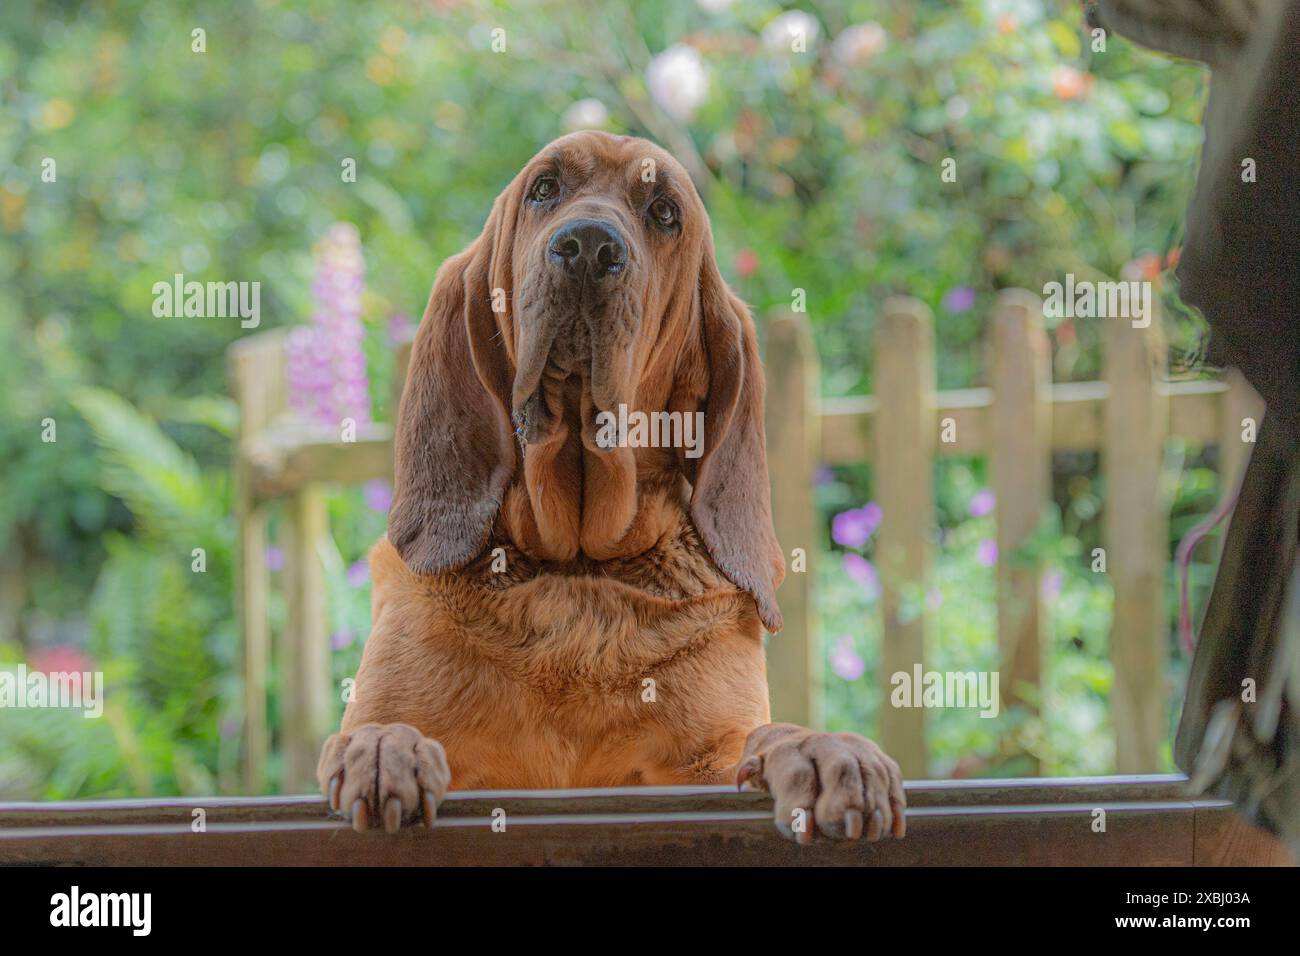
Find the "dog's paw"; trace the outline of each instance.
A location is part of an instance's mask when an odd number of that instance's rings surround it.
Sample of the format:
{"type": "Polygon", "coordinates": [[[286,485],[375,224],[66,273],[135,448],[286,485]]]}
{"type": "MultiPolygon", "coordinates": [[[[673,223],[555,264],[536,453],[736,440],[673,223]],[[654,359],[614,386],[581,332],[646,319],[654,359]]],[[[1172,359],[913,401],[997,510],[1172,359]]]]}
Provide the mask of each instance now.
{"type": "Polygon", "coordinates": [[[432,826],[438,805],[449,787],[451,775],[444,749],[440,743],[424,736],[410,724],[364,724],[349,732],[332,735],[323,746],[317,772],[318,781],[331,809],[349,819],[354,829],[361,833],[380,821],[389,833],[395,833],[404,822],[422,820],[426,826],[432,826]]]}
{"type": "Polygon", "coordinates": [[[899,765],[870,740],[851,733],[818,733],[787,725],[765,725],[749,735],[737,774],[737,785],[743,789],[764,789],[773,796],[775,825],[786,836],[804,845],[812,840],[815,828],[829,838],[857,840],[864,834],[872,842],[885,835],[904,836],[906,802],[899,765]]]}

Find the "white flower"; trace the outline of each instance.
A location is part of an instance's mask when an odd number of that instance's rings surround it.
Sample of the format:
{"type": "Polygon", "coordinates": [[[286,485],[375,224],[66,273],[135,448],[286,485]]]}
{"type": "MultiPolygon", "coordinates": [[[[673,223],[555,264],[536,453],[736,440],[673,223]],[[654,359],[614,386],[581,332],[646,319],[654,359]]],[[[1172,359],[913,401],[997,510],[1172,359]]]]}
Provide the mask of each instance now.
{"type": "Polygon", "coordinates": [[[575,102],[566,110],[561,119],[562,128],[567,132],[571,132],[587,129],[600,129],[606,126],[609,119],[609,114],[607,108],[600,100],[593,98],[586,98],[575,102]]]}
{"type": "Polygon", "coordinates": [[[676,44],[653,58],[647,66],[646,77],[651,96],[669,116],[680,122],[688,122],[708,93],[708,75],[699,53],[693,48],[684,44],[676,44]]]}
{"type": "Polygon", "coordinates": [[[819,34],[820,24],[812,15],[800,10],[790,10],[771,21],[762,31],[762,42],[774,52],[810,52],[819,34]]]}
{"type": "Polygon", "coordinates": [[[853,67],[861,65],[883,50],[887,44],[887,34],[882,26],[875,22],[867,22],[852,25],[844,29],[836,38],[832,46],[832,53],[837,62],[847,67],[853,67]]]}
{"type": "Polygon", "coordinates": [[[697,0],[698,6],[706,12],[711,13],[719,13],[731,7],[735,0],[697,0]]]}

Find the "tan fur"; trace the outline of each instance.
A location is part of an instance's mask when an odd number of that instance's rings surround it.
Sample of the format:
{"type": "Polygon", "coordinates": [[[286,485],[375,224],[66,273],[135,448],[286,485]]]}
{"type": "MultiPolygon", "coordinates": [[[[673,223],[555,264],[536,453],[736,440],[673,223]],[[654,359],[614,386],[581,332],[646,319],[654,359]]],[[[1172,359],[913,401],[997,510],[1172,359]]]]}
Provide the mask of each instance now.
{"type": "Polygon", "coordinates": [[[763,386],[753,319],[717,273],[707,215],[683,168],[652,143],[597,132],[564,137],[539,153],[497,200],[481,238],[440,268],[415,345],[397,426],[396,492],[387,535],[372,550],[373,626],[342,727],[323,750],[319,776],[334,808],[349,812],[359,829],[381,814],[390,830],[422,809],[427,821],[448,785],[457,788],[534,788],[747,781],[794,800],[804,793],[838,816],[819,825],[826,834],[857,836],[864,812],[901,835],[902,791],[896,765],[863,738],[769,724],[762,630],[781,627],[774,594],[785,570],[772,528],[762,424],[763,386]],[[645,411],[705,412],[703,456],[693,460],[679,448],[600,448],[595,439],[595,415],[621,404],[645,411]],[[627,241],[627,268],[600,281],[574,284],[546,253],[558,226],[578,219],[607,222],[627,241]],[[642,217],[647,206],[666,193],[681,209],[680,229],[668,232],[642,217]],[[551,208],[529,201],[536,178],[559,176],[568,192],[551,208]],[[638,176],[647,157],[656,164],[657,179],[648,185],[638,176]],[[506,289],[507,309],[492,311],[492,294],[506,289]]]}

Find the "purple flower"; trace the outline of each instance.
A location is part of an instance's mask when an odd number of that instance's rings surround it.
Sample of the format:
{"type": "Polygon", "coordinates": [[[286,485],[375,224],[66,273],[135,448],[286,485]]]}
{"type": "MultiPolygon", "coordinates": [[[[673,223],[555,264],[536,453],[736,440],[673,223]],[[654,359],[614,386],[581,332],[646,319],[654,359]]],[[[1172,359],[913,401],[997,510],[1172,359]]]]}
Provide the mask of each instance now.
{"type": "Polygon", "coordinates": [[[353,587],[362,587],[369,579],[368,563],[364,560],[359,560],[348,567],[346,574],[346,580],[349,585],[353,587]]]}
{"type": "Polygon", "coordinates": [[[821,464],[818,468],[815,473],[814,481],[817,486],[825,486],[834,483],[835,479],[835,473],[833,468],[825,464],[821,464]]]}
{"type": "Polygon", "coordinates": [[[973,496],[969,503],[969,515],[977,518],[986,516],[994,510],[996,503],[996,495],[989,489],[982,489],[973,496]]]}
{"type": "Polygon", "coordinates": [[[974,306],[976,296],[975,290],[968,286],[955,286],[947,291],[942,299],[941,306],[945,311],[952,313],[964,313],[974,306]]]}
{"type": "Polygon", "coordinates": [[[939,588],[933,587],[927,591],[925,602],[927,607],[932,610],[936,610],[942,606],[943,602],[943,595],[939,588]]]}
{"type": "Polygon", "coordinates": [[[976,558],[979,563],[986,567],[992,567],[997,564],[998,556],[998,549],[997,542],[992,539],[983,539],[978,544],[976,550],[976,558]]]}
{"type": "Polygon", "coordinates": [[[286,371],[292,408],[309,423],[337,426],[347,417],[360,424],[369,424],[371,413],[365,355],[362,346],[365,335],[361,320],[364,267],[359,236],[355,226],[336,222],[315,246],[316,272],[311,288],[315,304],[310,325],[294,328],[286,342],[287,362],[286,371]]]}
{"type": "Polygon", "coordinates": [[[282,549],[274,546],[268,546],[265,551],[265,560],[268,570],[272,572],[278,572],[283,568],[284,560],[284,553],[282,549]]]}
{"type": "Polygon", "coordinates": [[[337,651],[342,650],[352,645],[356,637],[351,630],[346,628],[342,628],[333,632],[330,637],[330,644],[332,649],[337,651]]]}
{"type": "Polygon", "coordinates": [[[880,586],[877,572],[869,560],[855,553],[846,553],[842,560],[842,567],[847,576],[865,590],[869,598],[873,599],[879,596],[880,586]]]}
{"type": "Polygon", "coordinates": [[[392,503],[393,491],[391,484],[387,481],[382,479],[375,479],[364,483],[363,488],[363,496],[366,504],[370,509],[382,513],[387,513],[392,503]]]}
{"type": "Polygon", "coordinates": [[[875,502],[870,502],[860,508],[847,510],[836,515],[832,521],[832,539],[843,547],[860,548],[867,542],[879,525],[882,515],[880,507],[875,502]]]}
{"type": "Polygon", "coordinates": [[[852,638],[848,635],[841,635],[837,640],[830,653],[830,661],[833,672],[844,681],[854,681],[861,677],[865,670],[865,661],[854,649],[852,638]]]}
{"type": "Polygon", "coordinates": [[[1058,569],[1049,569],[1043,573],[1040,582],[1040,592],[1043,599],[1047,601],[1055,600],[1061,593],[1063,585],[1063,573],[1058,569]]]}

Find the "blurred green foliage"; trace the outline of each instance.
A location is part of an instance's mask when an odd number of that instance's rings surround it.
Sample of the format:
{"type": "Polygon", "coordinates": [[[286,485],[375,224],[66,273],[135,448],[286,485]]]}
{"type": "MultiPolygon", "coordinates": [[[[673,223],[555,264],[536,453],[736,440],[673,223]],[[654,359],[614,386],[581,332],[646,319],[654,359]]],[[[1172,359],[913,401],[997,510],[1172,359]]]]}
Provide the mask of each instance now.
{"type": "MultiPolygon", "coordinates": [[[[56,643],[82,648],[110,680],[108,720],[32,714],[0,716],[0,796],[60,796],[235,789],[240,723],[227,464],[233,413],[226,396],[224,349],[245,332],[235,320],[154,318],[151,286],[172,277],[262,282],[263,328],[304,322],[310,310],[311,245],[336,220],[358,225],[368,266],[364,315],[376,418],[388,419],[392,317],[419,314],[437,264],[478,232],[496,193],[539,147],[563,131],[575,102],[597,99],[605,128],[656,138],[696,170],[711,213],[722,271],[761,319],[805,289],[830,395],[871,391],[871,339],[881,301],[892,292],[915,295],[935,309],[940,387],[981,384],[985,322],[997,289],[1040,286],[1063,272],[1114,277],[1130,261],[1157,275],[1174,246],[1198,144],[1203,72],[1109,38],[1099,52],[1070,0],[820,0],[803,6],[818,28],[805,56],[773,49],[762,37],[782,4],[684,0],[592,5],[558,2],[271,0],[82,3],[5,0],[0,54],[0,660],[16,660],[56,643]],[[708,87],[689,117],[669,115],[645,80],[652,57],[680,43],[698,51],[708,87]],[[207,548],[207,573],[191,573],[191,549],[207,548]],[[57,422],[57,443],[39,441],[42,420],[57,422]],[[940,165],[956,157],[957,182],[941,182],[940,165]],[[492,51],[492,29],[505,28],[506,50],[492,51]],[[339,175],[345,159],[357,161],[356,183],[339,175]],[[41,181],[46,158],[56,161],[57,181],[41,181]],[[192,51],[197,28],[205,31],[206,53],[192,51]],[[861,43],[836,45],[855,26],[861,43]]],[[[1109,593],[1063,558],[1097,538],[1096,461],[1077,460],[1057,474],[1058,530],[1050,546],[1064,577],[1054,609],[1050,727],[1026,729],[1055,773],[1108,770],[1105,647],[1109,593]]],[[[937,667],[993,667],[993,572],[974,561],[967,499],[986,482],[983,462],[942,468],[937,667]]],[[[368,588],[355,566],[384,523],[356,488],[330,503],[339,559],[330,567],[336,677],[354,669],[368,625],[368,588]]],[[[828,677],[832,724],[870,730],[873,708],[871,603],[830,560],[824,568],[827,645],[848,633],[868,664],[857,682],[828,677]]],[[[940,717],[931,740],[937,767],[969,773],[997,764],[995,727],[957,715],[940,717]]],[[[1097,326],[1063,321],[1051,329],[1057,381],[1098,375],[1097,326]]],[[[1180,482],[1175,533],[1217,492],[1206,459],[1191,448],[1180,482]]],[[[868,499],[871,479],[866,468],[840,471],[823,489],[827,513],[868,499]]]]}

